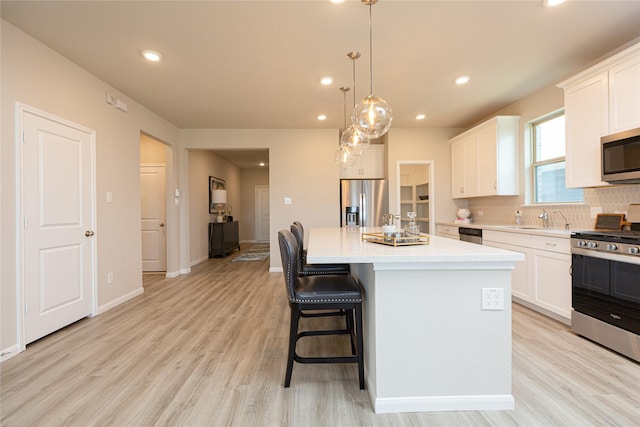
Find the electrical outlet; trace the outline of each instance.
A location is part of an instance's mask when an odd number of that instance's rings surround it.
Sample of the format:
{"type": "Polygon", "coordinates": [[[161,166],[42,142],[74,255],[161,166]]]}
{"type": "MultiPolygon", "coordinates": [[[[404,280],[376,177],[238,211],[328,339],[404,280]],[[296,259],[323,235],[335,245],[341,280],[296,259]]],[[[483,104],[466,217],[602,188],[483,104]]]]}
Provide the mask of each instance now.
{"type": "Polygon", "coordinates": [[[482,216],[484,215],[484,211],[481,210],[477,212],[478,216],[482,216]]]}
{"type": "Polygon", "coordinates": [[[114,281],[114,274],[113,272],[109,272],[107,276],[107,284],[112,284],[114,281]]]}
{"type": "Polygon", "coordinates": [[[482,310],[504,310],[504,288],[482,288],[482,310]]]}

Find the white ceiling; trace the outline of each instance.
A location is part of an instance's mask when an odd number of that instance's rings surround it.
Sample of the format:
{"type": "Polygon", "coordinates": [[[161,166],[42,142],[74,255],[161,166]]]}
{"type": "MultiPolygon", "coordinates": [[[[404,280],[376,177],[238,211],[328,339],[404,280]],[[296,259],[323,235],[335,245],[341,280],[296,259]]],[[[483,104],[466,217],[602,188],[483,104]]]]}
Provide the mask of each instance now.
{"type": "MultiPolygon", "coordinates": [[[[327,0],[307,1],[1,1],[2,17],[180,128],[342,128],[345,119],[343,96],[338,86],[352,86],[352,64],[346,55],[350,50],[363,53],[357,63],[356,94],[358,99],[369,94],[369,9],[356,0],[335,4],[327,0]],[[149,48],[163,53],[163,61],[155,64],[144,61],[139,52],[149,48]],[[327,74],[337,78],[332,87],[322,87],[317,80],[327,74]],[[329,115],[325,122],[318,122],[315,117],[321,113],[329,115]]],[[[541,0],[481,1],[418,1],[382,0],[373,7],[373,93],[386,99],[394,111],[393,127],[469,127],[503,107],[542,88],[565,79],[620,46],[640,37],[640,1],[570,1],[555,8],[544,8],[541,0]],[[473,78],[466,87],[456,87],[451,81],[463,73],[473,78]],[[414,120],[417,113],[427,113],[427,119],[421,122],[414,120]]],[[[349,111],[354,100],[348,92],[349,111]]]]}

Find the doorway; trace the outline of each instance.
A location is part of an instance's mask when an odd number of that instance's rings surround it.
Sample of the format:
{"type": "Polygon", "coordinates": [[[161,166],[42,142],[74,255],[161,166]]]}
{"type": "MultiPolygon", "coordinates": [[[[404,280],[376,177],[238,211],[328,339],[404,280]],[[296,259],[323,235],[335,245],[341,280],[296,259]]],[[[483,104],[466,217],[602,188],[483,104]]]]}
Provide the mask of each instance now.
{"type": "Polygon", "coordinates": [[[167,176],[167,147],[162,143],[145,134],[141,134],[140,141],[140,174],[141,222],[142,272],[166,272],[167,268],[167,210],[166,206],[167,176]]]}
{"type": "Polygon", "coordinates": [[[255,187],[255,205],[256,213],[255,211],[256,225],[256,243],[269,243],[270,239],[270,215],[269,192],[269,186],[261,186],[259,185],[255,187]]]}
{"type": "Polygon", "coordinates": [[[398,204],[397,208],[401,215],[402,219],[402,226],[406,225],[408,219],[407,212],[416,212],[417,224],[422,232],[431,234],[435,234],[435,202],[434,191],[435,187],[434,178],[434,162],[430,160],[422,161],[398,161],[398,175],[397,179],[398,185],[398,204]]]}

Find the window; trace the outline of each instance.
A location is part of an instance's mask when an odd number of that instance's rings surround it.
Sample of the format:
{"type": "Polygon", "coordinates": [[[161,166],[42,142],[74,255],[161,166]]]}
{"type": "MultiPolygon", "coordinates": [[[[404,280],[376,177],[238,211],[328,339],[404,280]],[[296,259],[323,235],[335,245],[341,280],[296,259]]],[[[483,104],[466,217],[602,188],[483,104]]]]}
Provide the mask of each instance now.
{"type": "Polygon", "coordinates": [[[532,170],[533,174],[533,203],[552,203],[583,202],[583,189],[566,189],[565,184],[565,119],[564,112],[558,112],[535,121],[531,125],[533,156],[532,170]]]}

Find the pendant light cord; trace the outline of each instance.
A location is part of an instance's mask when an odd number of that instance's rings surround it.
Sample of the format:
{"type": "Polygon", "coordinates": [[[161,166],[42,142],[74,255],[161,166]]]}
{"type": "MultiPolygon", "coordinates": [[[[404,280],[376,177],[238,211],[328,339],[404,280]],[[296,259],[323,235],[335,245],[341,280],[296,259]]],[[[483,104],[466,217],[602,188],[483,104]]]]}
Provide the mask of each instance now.
{"type": "Polygon", "coordinates": [[[369,4],[369,33],[370,63],[370,94],[373,94],[373,66],[372,68],[373,60],[372,35],[372,4],[369,4]]]}

